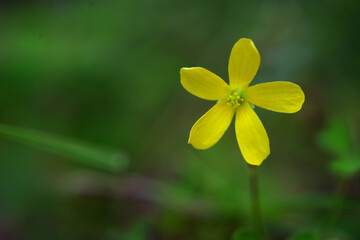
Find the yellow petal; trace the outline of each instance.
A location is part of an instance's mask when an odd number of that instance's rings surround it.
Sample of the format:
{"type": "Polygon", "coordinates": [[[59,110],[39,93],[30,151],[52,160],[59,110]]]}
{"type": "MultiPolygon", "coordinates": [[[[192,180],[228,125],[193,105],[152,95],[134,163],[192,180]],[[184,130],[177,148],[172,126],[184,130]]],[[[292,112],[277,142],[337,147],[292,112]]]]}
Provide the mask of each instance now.
{"type": "Polygon", "coordinates": [[[269,140],[265,129],[261,121],[248,102],[246,102],[237,109],[236,114],[235,125],[237,140],[241,151],[244,158],[249,164],[256,165],[260,165],[265,158],[270,154],[269,140]]]}
{"type": "Polygon", "coordinates": [[[235,112],[234,108],[228,105],[226,101],[221,101],[214,106],[197,121],[194,125],[191,130],[189,139],[188,143],[194,145],[192,146],[198,149],[205,149],[209,148],[219,141],[227,129],[231,122],[235,112]]]}
{"type": "Polygon", "coordinates": [[[224,82],[220,77],[213,73],[203,68],[199,67],[194,67],[192,68],[181,68],[180,73],[181,83],[186,90],[196,96],[208,100],[217,100],[225,98],[230,90],[230,88],[227,83],[224,82]]]}
{"type": "Polygon", "coordinates": [[[248,39],[242,38],[235,44],[231,52],[228,69],[229,73],[229,78],[230,86],[235,87],[244,88],[248,86],[255,76],[257,72],[260,65],[260,56],[252,40],[248,39]]]}
{"type": "Polygon", "coordinates": [[[247,100],[253,104],[262,108],[278,112],[288,113],[292,113],[296,112],[300,110],[305,100],[305,96],[303,92],[299,86],[293,83],[289,82],[282,82],[272,82],[260,84],[252,86],[247,89],[247,100]]]}

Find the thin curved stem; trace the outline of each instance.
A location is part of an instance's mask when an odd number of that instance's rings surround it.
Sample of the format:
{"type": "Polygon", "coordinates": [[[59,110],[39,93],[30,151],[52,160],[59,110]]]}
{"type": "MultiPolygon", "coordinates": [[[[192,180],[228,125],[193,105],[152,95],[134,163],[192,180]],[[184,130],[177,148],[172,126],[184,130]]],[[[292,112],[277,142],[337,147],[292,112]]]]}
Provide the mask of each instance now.
{"type": "Polygon", "coordinates": [[[253,225],[254,227],[258,232],[261,235],[262,239],[267,239],[267,238],[261,212],[259,196],[258,175],[258,168],[257,166],[249,165],[249,180],[250,188],[251,206],[253,225]]]}

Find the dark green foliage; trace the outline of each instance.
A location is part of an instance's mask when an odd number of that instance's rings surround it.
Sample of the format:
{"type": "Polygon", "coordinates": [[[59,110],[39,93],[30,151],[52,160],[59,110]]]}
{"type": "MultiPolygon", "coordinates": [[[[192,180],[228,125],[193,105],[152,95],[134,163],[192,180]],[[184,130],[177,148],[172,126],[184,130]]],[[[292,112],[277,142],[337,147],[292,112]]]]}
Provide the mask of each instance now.
{"type": "Polygon", "coordinates": [[[309,231],[303,231],[296,234],[289,239],[290,240],[321,240],[320,235],[317,231],[311,230],[307,230],[309,231]]]}
{"type": "Polygon", "coordinates": [[[232,240],[261,240],[260,236],[253,231],[249,229],[238,229],[234,234],[232,240]]]}

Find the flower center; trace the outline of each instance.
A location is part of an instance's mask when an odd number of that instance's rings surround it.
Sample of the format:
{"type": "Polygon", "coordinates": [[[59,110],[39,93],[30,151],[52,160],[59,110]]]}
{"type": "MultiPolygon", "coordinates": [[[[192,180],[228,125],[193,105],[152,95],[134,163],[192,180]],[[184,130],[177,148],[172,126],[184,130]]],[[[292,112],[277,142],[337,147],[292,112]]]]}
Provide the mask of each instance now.
{"type": "Polygon", "coordinates": [[[239,107],[242,102],[244,102],[243,92],[240,89],[236,88],[232,90],[226,99],[228,105],[233,106],[231,107],[235,108],[239,107]]]}

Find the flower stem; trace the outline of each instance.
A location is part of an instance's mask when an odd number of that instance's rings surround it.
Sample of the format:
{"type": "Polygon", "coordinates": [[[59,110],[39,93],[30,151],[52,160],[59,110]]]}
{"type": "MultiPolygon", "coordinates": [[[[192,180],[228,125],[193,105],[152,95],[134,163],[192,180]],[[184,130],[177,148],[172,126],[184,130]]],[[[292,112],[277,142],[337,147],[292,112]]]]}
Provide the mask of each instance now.
{"type": "Polygon", "coordinates": [[[261,235],[262,239],[267,239],[264,226],[261,212],[259,196],[258,177],[258,168],[257,166],[249,165],[249,178],[251,203],[251,207],[253,224],[254,227],[258,232],[261,235]]]}

